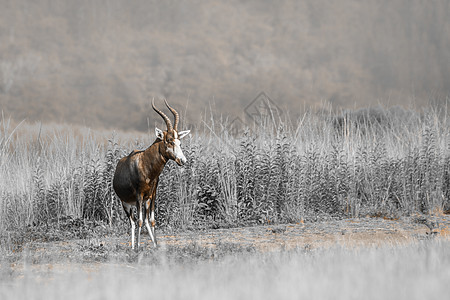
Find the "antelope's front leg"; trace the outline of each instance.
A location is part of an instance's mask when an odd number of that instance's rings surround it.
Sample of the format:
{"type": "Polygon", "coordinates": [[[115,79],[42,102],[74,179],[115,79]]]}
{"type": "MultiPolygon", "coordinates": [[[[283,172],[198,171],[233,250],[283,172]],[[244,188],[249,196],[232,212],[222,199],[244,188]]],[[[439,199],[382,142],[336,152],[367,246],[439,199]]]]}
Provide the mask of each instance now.
{"type": "Polygon", "coordinates": [[[135,247],[135,222],[133,217],[128,218],[130,219],[131,225],[131,241],[133,251],[135,247]]]}
{"type": "Polygon", "coordinates": [[[156,248],[157,244],[155,232],[155,216],[154,209],[155,205],[154,203],[155,201],[153,197],[152,197],[145,202],[146,213],[146,216],[145,221],[146,227],[149,233],[153,243],[156,248]],[[150,219],[150,223],[149,225],[149,221],[150,219]],[[150,226],[151,223],[151,228],[150,226]]]}
{"type": "MultiPolygon", "coordinates": [[[[145,225],[148,231],[154,246],[156,246],[156,242],[154,230],[154,225],[152,225],[152,228],[150,228],[149,219],[150,210],[151,204],[151,200],[149,199],[145,201],[145,225]]],[[[154,216],[154,213],[151,214],[154,216]]],[[[153,224],[155,223],[151,223],[153,224]]],[[[153,218],[154,220],[154,217],[153,218]]]]}

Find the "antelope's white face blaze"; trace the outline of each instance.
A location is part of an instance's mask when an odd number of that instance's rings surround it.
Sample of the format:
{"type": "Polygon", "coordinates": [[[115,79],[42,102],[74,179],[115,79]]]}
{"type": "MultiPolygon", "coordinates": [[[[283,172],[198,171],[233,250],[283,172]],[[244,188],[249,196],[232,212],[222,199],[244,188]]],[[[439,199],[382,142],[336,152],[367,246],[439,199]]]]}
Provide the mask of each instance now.
{"type": "Polygon", "coordinates": [[[173,148],[168,148],[168,149],[171,153],[172,151],[175,158],[175,160],[177,163],[182,165],[185,164],[186,160],[181,148],[181,143],[179,139],[175,138],[173,142],[173,148]]]}
{"type": "MultiPolygon", "coordinates": [[[[181,148],[181,142],[180,140],[188,134],[189,134],[190,130],[185,130],[187,131],[182,131],[178,133],[177,131],[173,131],[173,138],[167,139],[166,143],[167,145],[166,151],[170,154],[174,161],[179,165],[183,165],[187,162],[186,157],[185,157],[181,148]]],[[[160,129],[156,128],[155,132],[156,132],[157,137],[164,141],[165,138],[164,133],[160,129]]]]}
{"type": "Polygon", "coordinates": [[[183,165],[187,162],[186,158],[183,153],[181,148],[181,144],[180,140],[188,134],[189,134],[190,130],[186,130],[179,133],[175,131],[174,132],[173,151],[174,157],[175,155],[175,160],[179,165],[183,165]]]}

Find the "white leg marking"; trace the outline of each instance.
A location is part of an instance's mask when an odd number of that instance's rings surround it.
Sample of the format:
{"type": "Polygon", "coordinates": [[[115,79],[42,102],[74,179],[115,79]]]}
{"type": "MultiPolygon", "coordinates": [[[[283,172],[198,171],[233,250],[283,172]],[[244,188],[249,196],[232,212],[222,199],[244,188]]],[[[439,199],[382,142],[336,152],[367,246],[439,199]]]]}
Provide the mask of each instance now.
{"type": "Polygon", "coordinates": [[[154,244],[154,246],[156,246],[156,242],[155,229],[155,218],[154,211],[151,211],[150,217],[151,227],[152,225],[150,233],[152,240],[152,241],[154,244]]]}
{"type": "Polygon", "coordinates": [[[131,239],[132,249],[134,249],[135,243],[135,223],[132,218],[132,213],[133,215],[132,207],[135,205],[131,205],[125,202],[122,202],[123,205],[126,211],[130,213],[130,217],[129,217],[131,225],[131,239]]]}
{"type": "Polygon", "coordinates": [[[151,200],[147,200],[145,203],[146,213],[144,222],[147,229],[151,238],[152,241],[155,245],[155,241],[154,230],[151,230],[151,229],[148,218],[148,213],[150,209],[151,200]]]}
{"type": "Polygon", "coordinates": [[[141,226],[139,226],[138,229],[138,243],[137,241],[138,245],[137,243],[137,248],[139,251],[140,244],[140,240],[141,226]]]}
{"type": "Polygon", "coordinates": [[[150,221],[153,227],[154,227],[155,223],[155,218],[154,211],[151,211],[150,217],[150,221]]]}
{"type": "Polygon", "coordinates": [[[137,206],[139,210],[138,230],[137,244],[137,248],[139,251],[140,243],[140,239],[141,229],[143,224],[142,213],[144,203],[139,204],[137,206]]]}
{"type": "Polygon", "coordinates": [[[150,227],[150,225],[148,219],[145,220],[145,225],[148,231],[151,238],[152,242],[154,242],[154,237],[153,232],[150,227]]]}
{"type": "Polygon", "coordinates": [[[135,223],[130,216],[131,228],[131,235],[132,249],[134,249],[135,243],[135,223]]]}

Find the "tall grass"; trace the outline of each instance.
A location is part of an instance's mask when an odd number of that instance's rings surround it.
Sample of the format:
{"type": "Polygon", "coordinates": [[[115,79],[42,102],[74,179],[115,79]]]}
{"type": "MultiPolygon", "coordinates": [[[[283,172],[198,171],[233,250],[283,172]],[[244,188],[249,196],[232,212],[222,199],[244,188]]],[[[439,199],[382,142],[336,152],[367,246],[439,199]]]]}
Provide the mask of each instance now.
{"type": "MultiPolygon", "coordinates": [[[[367,214],[393,216],[421,213],[441,213],[449,208],[450,155],[449,125],[447,113],[431,108],[421,113],[402,110],[371,109],[347,113],[334,114],[330,112],[317,113],[307,112],[298,123],[287,122],[244,129],[244,133],[233,137],[225,122],[206,121],[192,130],[192,136],[184,138],[182,146],[189,162],[182,168],[169,161],[161,175],[157,195],[157,225],[172,229],[196,227],[215,227],[251,224],[293,222],[320,217],[356,217],[367,214]]],[[[143,149],[153,142],[154,137],[143,134],[116,134],[60,125],[21,124],[13,127],[4,117],[0,124],[0,230],[22,228],[29,225],[56,225],[68,217],[104,221],[113,226],[123,217],[122,208],[112,189],[111,181],[118,159],[135,149],[143,149]]]]}

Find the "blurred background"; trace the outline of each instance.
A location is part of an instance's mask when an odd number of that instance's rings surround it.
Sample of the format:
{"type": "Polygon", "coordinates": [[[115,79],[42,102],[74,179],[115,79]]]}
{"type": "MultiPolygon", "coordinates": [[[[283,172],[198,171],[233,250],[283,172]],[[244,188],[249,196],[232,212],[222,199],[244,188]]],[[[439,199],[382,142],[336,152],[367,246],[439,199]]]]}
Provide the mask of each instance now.
{"type": "Polygon", "coordinates": [[[420,108],[432,102],[446,102],[450,93],[450,1],[395,0],[361,1],[290,0],[280,1],[197,1],[104,0],[50,1],[0,0],[0,111],[18,121],[24,120],[76,124],[97,128],[146,131],[159,117],[149,110],[149,102],[154,96],[162,109],[162,98],[167,98],[172,105],[180,111],[186,123],[195,124],[206,111],[230,119],[243,116],[244,110],[262,91],[283,111],[295,118],[308,108],[342,110],[372,106],[420,108]]]}

